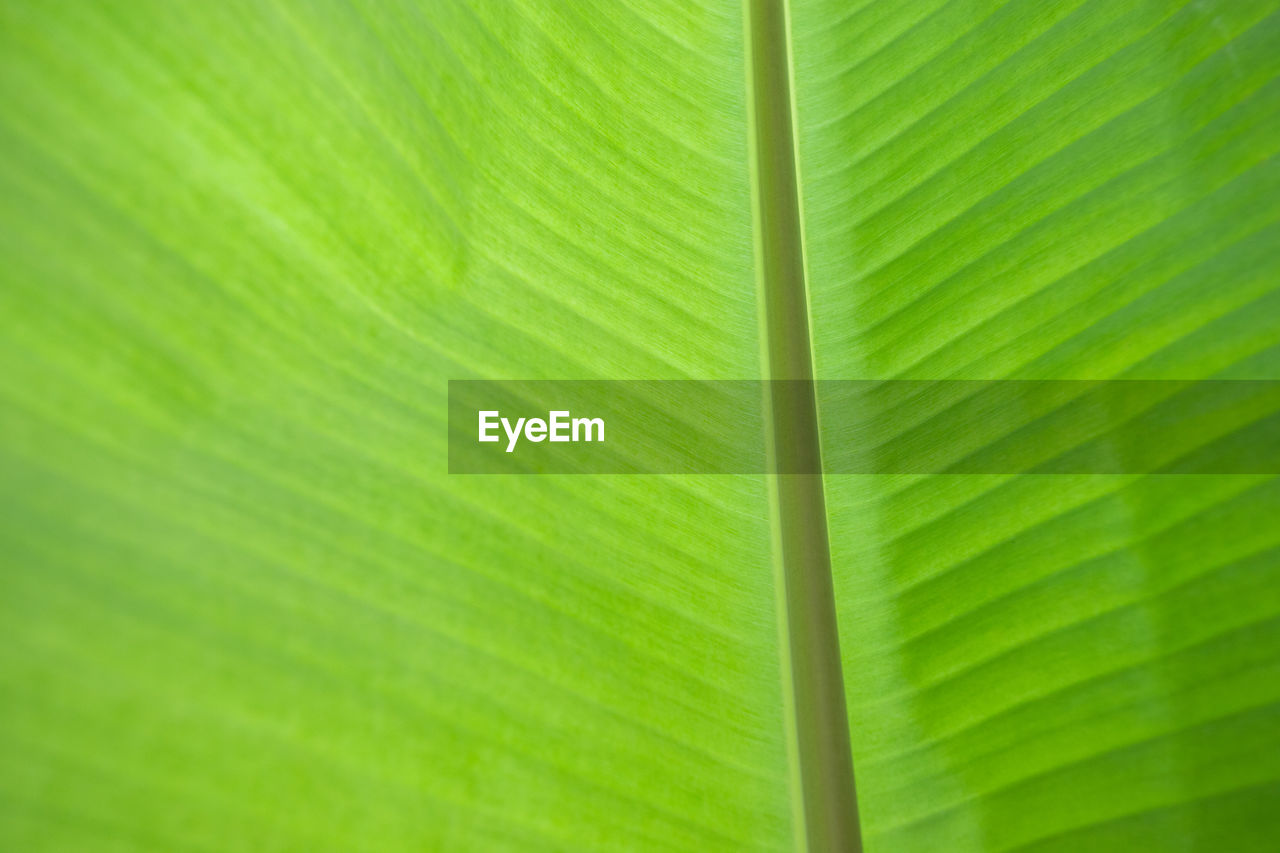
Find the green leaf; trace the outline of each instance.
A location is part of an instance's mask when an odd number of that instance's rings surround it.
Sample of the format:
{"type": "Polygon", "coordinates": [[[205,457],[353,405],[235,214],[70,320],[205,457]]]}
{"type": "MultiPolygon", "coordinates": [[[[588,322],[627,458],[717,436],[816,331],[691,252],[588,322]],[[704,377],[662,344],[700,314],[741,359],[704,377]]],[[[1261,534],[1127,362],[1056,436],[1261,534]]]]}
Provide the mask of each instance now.
{"type": "MultiPolygon", "coordinates": [[[[814,763],[848,764],[821,685],[844,679],[861,835],[869,850],[1264,850],[1276,835],[1280,769],[1280,482],[1260,476],[829,476],[796,488],[769,476],[452,476],[446,473],[447,379],[1279,378],[1280,5],[1272,0],[913,0],[563,3],[550,0],[2,0],[0,33],[0,848],[27,851],[825,849],[826,822],[852,819],[814,763]],[[840,667],[823,668],[822,606],[839,616],[840,667]],[[788,38],[763,48],[759,23],[773,13],[788,38]]],[[[775,422],[775,446],[816,451],[801,422],[775,422]]]]}
{"type": "Polygon", "coordinates": [[[13,850],[332,850],[737,849],[786,847],[793,837],[765,478],[448,477],[444,469],[447,378],[736,378],[759,374],[741,18],[736,9],[616,5],[607,16],[552,3],[187,3],[123,1],[70,4],[5,2],[0,23],[3,277],[3,571],[0,847],[13,850]]]}
{"type": "MultiPolygon", "coordinates": [[[[1275,201],[1280,184],[1280,21],[1275,3],[1079,2],[944,3],[795,3],[792,26],[815,361],[819,378],[1000,379],[1275,378],[1280,367],[1280,238],[1275,201]]],[[[864,839],[872,850],[1262,850],[1274,847],[1280,779],[1280,578],[1279,483],[1267,476],[828,477],[827,482],[835,592],[864,839]]]]}

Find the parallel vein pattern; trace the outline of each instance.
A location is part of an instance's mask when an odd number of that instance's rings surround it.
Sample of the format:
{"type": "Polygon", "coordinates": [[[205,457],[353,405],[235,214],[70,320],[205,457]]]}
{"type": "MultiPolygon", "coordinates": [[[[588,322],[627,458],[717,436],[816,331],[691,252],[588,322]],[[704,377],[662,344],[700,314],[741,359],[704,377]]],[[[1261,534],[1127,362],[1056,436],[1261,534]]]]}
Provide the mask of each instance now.
{"type": "MultiPolygon", "coordinates": [[[[857,4],[799,0],[793,3],[801,162],[819,378],[1275,378],[1280,375],[1280,78],[1280,15],[1274,2],[872,2],[857,4]]],[[[833,477],[826,484],[860,810],[870,850],[1265,850],[1275,845],[1280,780],[1280,564],[1280,483],[1263,477],[833,477]]],[[[841,441],[840,424],[824,423],[824,441],[841,441]]]]}
{"type": "Polygon", "coordinates": [[[620,0],[601,9],[537,0],[509,2],[50,2],[3,0],[0,12],[0,764],[0,849],[42,851],[780,849],[793,838],[766,496],[762,478],[449,478],[443,473],[447,378],[743,378],[759,374],[745,130],[743,18],[732,4],[620,0]]]}

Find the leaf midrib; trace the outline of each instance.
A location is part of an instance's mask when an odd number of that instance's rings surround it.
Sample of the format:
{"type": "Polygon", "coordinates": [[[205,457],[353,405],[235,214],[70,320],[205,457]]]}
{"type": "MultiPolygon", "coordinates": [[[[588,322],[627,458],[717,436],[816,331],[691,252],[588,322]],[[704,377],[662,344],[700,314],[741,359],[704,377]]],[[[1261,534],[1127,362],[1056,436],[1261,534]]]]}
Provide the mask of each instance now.
{"type": "Polygon", "coordinates": [[[776,545],[782,569],[782,615],[786,644],[784,669],[789,675],[796,756],[805,844],[810,851],[861,850],[831,569],[811,351],[790,72],[789,30],[784,0],[749,0],[748,15],[754,215],[759,280],[764,304],[764,353],[769,381],[770,440],[777,527],[776,545]]]}

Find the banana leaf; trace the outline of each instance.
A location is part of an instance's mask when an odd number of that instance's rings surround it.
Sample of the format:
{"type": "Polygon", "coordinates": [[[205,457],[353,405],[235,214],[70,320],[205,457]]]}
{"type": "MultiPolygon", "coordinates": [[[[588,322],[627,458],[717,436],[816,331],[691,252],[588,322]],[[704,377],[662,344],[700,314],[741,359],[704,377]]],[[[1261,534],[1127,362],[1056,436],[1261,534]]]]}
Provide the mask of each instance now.
{"type": "MultiPolygon", "coordinates": [[[[1280,5],[1272,0],[747,0],[220,0],[0,0],[0,849],[17,851],[826,850],[1270,850],[1280,829],[1280,484],[1272,474],[836,473],[793,481],[766,473],[464,476],[448,473],[449,380],[1280,380],[1280,5]],[[843,692],[817,700],[807,679],[816,654],[787,546],[799,525],[817,542],[840,643],[824,672],[843,692]],[[814,761],[852,767],[857,797],[824,791],[814,761]],[[776,244],[796,275],[782,281],[770,265],[776,244]],[[779,321],[778,292],[799,312],[779,321]]],[[[837,448],[846,436],[819,394],[815,435],[775,431],[775,447],[837,448]]]]}

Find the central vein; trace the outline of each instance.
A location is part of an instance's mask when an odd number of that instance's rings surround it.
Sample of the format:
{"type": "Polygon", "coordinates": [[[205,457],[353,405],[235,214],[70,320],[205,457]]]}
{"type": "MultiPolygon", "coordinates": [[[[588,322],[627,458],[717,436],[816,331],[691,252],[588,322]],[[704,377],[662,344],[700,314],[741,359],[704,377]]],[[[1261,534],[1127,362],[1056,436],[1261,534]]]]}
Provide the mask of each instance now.
{"type": "Polygon", "coordinates": [[[783,0],[748,0],[751,86],[755,161],[757,248],[763,292],[770,403],[779,546],[784,580],[785,610],[805,837],[811,853],[861,849],[831,572],[808,317],[795,138],[793,134],[786,11],[783,0]]]}

